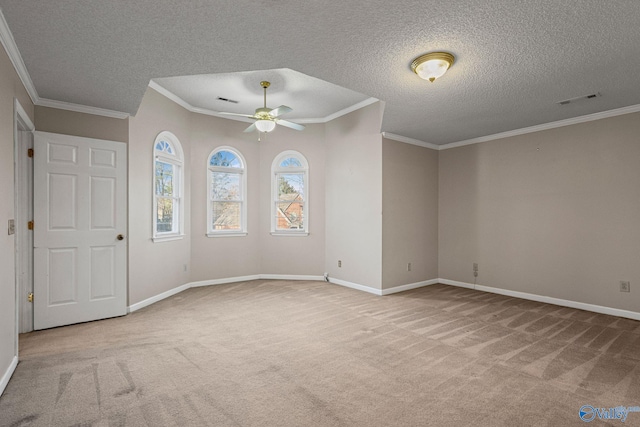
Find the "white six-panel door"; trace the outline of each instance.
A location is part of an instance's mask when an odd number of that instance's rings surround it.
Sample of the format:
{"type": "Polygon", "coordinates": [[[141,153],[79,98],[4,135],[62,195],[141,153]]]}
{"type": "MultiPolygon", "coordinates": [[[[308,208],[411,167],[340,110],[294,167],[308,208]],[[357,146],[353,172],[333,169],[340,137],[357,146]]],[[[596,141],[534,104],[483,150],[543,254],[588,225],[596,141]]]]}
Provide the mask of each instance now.
{"type": "Polygon", "coordinates": [[[122,143],[40,132],[35,132],[34,146],[34,330],[118,316],[126,314],[127,291],[126,278],[126,144],[122,143]]]}

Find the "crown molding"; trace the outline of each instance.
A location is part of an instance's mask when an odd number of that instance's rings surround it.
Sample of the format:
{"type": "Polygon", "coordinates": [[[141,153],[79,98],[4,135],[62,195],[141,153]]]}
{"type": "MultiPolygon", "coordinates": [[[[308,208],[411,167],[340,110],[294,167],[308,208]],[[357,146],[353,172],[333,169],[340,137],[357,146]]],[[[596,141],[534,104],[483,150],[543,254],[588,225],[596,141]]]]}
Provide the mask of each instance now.
{"type": "Polygon", "coordinates": [[[120,119],[124,119],[130,116],[128,113],[112,110],[72,103],[62,101],[58,101],[44,98],[40,98],[34,105],[71,111],[88,114],[120,119]]]}
{"type": "Polygon", "coordinates": [[[537,132],[577,124],[628,114],[633,113],[640,112],[640,104],[620,108],[591,114],[538,125],[495,134],[446,144],[439,146],[439,150],[443,150],[495,140],[537,132]]]}
{"type": "Polygon", "coordinates": [[[129,117],[128,113],[71,103],[47,99],[39,97],[38,93],[25,65],[2,11],[0,9],[0,40],[12,64],[31,100],[34,105],[54,108],[84,113],[121,119],[129,117]]]}
{"type": "MultiPolygon", "coordinates": [[[[191,112],[233,120],[245,122],[253,122],[251,119],[238,116],[225,115],[215,111],[194,106],[167,89],[152,80],[149,83],[149,87],[155,90],[169,99],[191,112]]],[[[344,109],[322,118],[293,119],[296,123],[305,124],[309,124],[326,123],[337,118],[372,104],[379,100],[375,98],[369,98],[365,100],[344,109]]]]}
{"type": "Polygon", "coordinates": [[[0,40],[8,55],[10,60],[29,96],[34,104],[38,103],[39,97],[19,51],[2,11],[0,9],[0,40]]]}
{"type": "Polygon", "coordinates": [[[382,132],[382,137],[392,140],[418,146],[435,150],[440,150],[440,146],[430,143],[415,139],[387,132],[382,132]]]}
{"type": "Polygon", "coordinates": [[[338,111],[323,118],[318,118],[300,119],[294,120],[298,123],[326,123],[330,121],[372,104],[379,101],[377,98],[370,97],[362,101],[344,109],[338,111]]]}

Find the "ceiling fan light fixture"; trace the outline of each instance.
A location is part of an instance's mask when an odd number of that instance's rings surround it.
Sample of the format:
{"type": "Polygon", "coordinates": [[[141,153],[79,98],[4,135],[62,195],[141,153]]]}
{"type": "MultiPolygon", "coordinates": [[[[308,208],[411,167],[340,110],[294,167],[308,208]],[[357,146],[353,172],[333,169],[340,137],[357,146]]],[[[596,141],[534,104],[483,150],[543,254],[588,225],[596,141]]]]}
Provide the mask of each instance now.
{"type": "Polygon", "coordinates": [[[256,127],[259,132],[269,132],[273,131],[276,125],[275,121],[270,120],[266,120],[262,119],[264,120],[258,120],[254,123],[256,127]]]}
{"type": "Polygon", "coordinates": [[[443,75],[453,64],[455,59],[453,55],[447,52],[431,52],[414,59],[411,65],[411,69],[421,78],[432,82],[443,75]]]}

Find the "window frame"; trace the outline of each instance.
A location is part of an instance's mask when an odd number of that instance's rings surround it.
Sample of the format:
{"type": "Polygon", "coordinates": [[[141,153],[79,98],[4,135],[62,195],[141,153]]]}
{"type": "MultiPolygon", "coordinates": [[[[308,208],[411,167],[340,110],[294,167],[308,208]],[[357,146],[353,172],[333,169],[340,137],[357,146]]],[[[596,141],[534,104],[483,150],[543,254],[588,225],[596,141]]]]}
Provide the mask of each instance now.
{"type": "Polygon", "coordinates": [[[182,147],[177,137],[172,133],[168,131],[162,131],[156,137],[153,144],[152,173],[152,242],[158,242],[180,240],[185,236],[184,230],[184,155],[182,147]],[[157,161],[172,165],[174,169],[174,194],[172,195],[173,203],[173,215],[172,230],[167,232],[158,231],[157,226],[158,197],[157,193],[156,166],[157,161]],[[157,150],[157,144],[162,141],[166,142],[172,150],[174,154],[169,154],[163,151],[157,150]]]}
{"type": "Polygon", "coordinates": [[[206,233],[207,237],[240,237],[248,235],[247,224],[247,206],[248,202],[247,187],[247,163],[244,157],[236,148],[228,146],[220,146],[213,149],[207,158],[206,166],[207,170],[206,176],[207,182],[207,193],[206,197],[207,203],[207,216],[206,233]],[[214,230],[212,227],[213,211],[212,206],[215,201],[212,197],[213,172],[232,173],[240,175],[240,181],[242,198],[240,201],[241,206],[240,211],[240,230],[214,230]],[[228,151],[235,155],[240,162],[242,166],[241,168],[217,166],[211,166],[210,162],[213,156],[222,151],[228,151]]]}
{"type": "Polygon", "coordinates": [[[293,236],[300,237],[309,235],[309,223],[310,216],[309,201],[310,197],[309,188],[309,164],[305,156],[300,152],[293,150],[286,150],[275,156],[271,169],[271,197],[270,202],[271,206],[269,210],[271,217],[270,221],[271,235],[280,236],[293,236]],[[302,173],[304,178],[304,188],[303,192],[304,196],[303,203],[303,228],[299,229],[277,229],[277,209],[279,188],[278,179],[279,175],[284,173],[302,173]],[[281,162],[289,158],[296,158],[300,163],[301,167],[280,167],[281,162]]]}

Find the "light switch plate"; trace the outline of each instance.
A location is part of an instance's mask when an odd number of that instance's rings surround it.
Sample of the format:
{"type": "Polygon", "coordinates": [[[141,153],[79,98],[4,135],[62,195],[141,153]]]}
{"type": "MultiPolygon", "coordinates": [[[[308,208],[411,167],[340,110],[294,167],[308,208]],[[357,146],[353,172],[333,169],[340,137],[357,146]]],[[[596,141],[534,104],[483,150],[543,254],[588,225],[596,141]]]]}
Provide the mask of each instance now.
{"type": "Polygon", "coordinates": [[[15,234],[15,220],[13,219],[9,219],[8,222],[8,235],[12,235],[15,234]]]}

